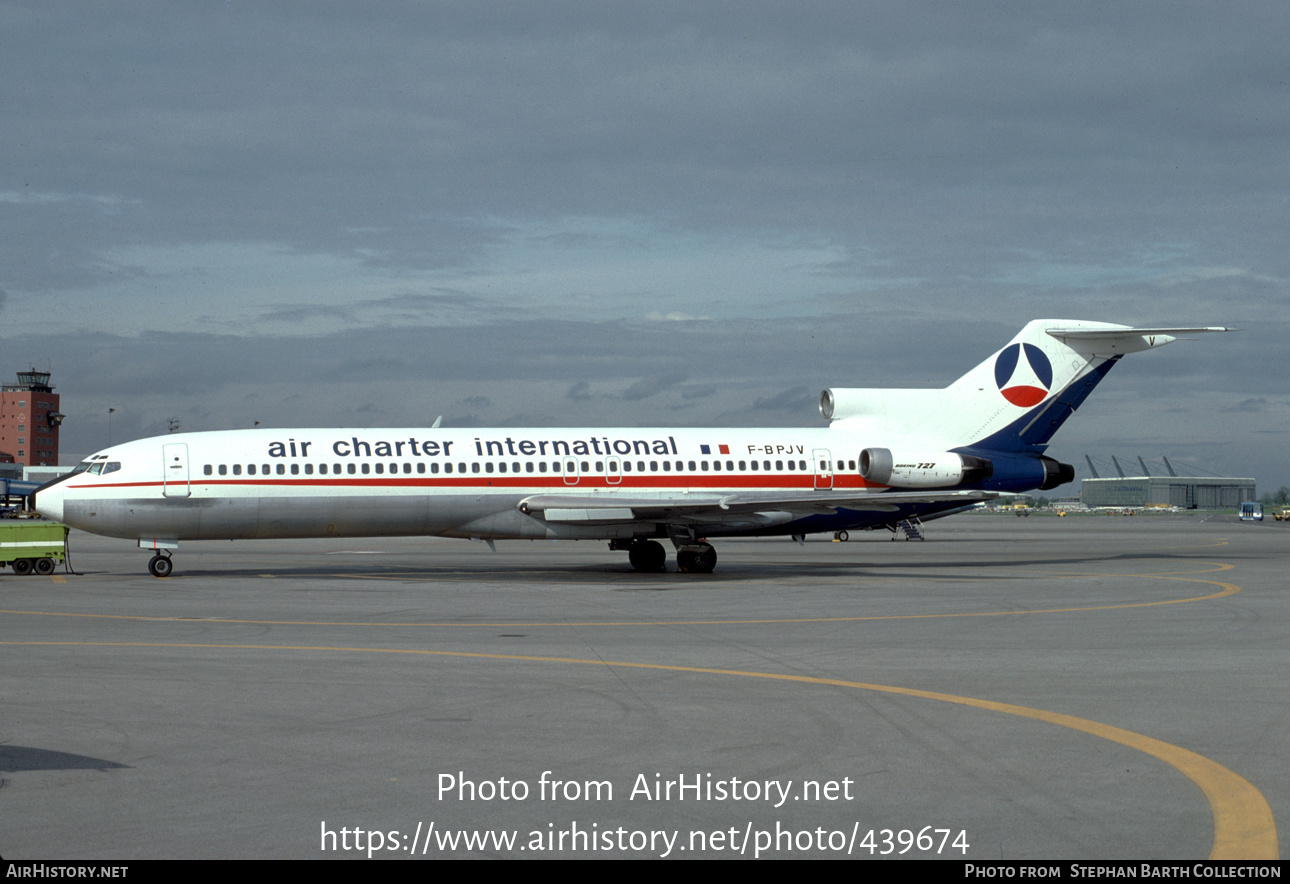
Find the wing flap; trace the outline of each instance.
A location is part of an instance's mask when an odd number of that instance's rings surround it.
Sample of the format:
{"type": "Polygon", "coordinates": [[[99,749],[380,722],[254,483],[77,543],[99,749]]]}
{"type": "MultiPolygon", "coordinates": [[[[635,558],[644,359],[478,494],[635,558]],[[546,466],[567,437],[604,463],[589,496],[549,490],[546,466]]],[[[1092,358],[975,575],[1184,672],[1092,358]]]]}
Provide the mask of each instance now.
{"type": "Polygon", "coordinates": [[[544,520],[551,522],[608,522],[635,521],[635,517],[631,508],[625,507],[602,507],[548,507],[543,512],[544,520]]]}
{"type": "Polygon", "coordinates": [[[893,512],[902,504],[961,502],[964,506],[998,497],[994,492],[945,490],[920,492],[874,492],[863,494],[832,492],[767,492],[743,494],[709,495],[632,496],[615,494],[587,495],[539,494],[524,498],[516,507],[521,511],[554,522],[616,522],[649,521],[685,522],[693,520],[706,523],[745,522],[749,516],[779,522],[816,514],[834,514],[839,510],[893,512]]]}

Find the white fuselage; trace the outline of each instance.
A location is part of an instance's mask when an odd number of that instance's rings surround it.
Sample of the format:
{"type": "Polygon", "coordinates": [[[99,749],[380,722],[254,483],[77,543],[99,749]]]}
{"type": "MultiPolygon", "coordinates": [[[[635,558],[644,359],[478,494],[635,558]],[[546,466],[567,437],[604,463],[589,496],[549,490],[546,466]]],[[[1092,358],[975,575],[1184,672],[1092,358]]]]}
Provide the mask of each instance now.
{"type": "MultiPolygon", "coordinates": [[[[488,538],[625,538],[658,535],[656,520],[598,522],[595,516],[550,520],[520,511],[520,502],[534,495],[557,494],[602,501],[607,509],[620,497],[674,499],[691,495],[853,493],[867,486],[858,473],[859,444],[849,434],[827,429],[555,429],[467,430],[437,429],[285,430],[264,429],[180,434],[125,443],[91,456],[88,468],[38,492],[37,508],[46,516],[95,533],[119,537],[176,540],[395,535],[435,535],[488,538]]],[[[734,518],[705,532],[712,535],[791,531],[773,517],[734,518]]]]}

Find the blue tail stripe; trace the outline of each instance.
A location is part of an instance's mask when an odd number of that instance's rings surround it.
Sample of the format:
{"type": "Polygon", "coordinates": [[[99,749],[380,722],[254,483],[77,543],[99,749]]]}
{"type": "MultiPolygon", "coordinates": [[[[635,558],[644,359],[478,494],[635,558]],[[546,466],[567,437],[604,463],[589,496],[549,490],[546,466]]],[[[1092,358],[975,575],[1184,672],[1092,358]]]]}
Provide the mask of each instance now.
{"type": "Polygon", "coordinates": [[[1108,359],[1089,373],[1063,389],[1037,410],[1028,412],[1007,426],[993,434],[968,446],[973,449],[1009,452],[1027,452],[1042,453],[1053,435],[1065,421],[1084,401],[1122,356],[1118,355],[1108,359]]]}

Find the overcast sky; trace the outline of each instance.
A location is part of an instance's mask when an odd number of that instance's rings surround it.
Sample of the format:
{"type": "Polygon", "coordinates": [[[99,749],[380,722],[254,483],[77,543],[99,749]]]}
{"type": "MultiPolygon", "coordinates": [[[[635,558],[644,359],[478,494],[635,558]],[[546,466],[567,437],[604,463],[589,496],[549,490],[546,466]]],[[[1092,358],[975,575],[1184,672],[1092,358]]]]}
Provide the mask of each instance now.
{"type": "Polygon", "coordinates": [[[1031,318],[1235,326],[1243,330],[1126,358],[1055,439],[1049,453],[1071,463],[1139,455],[1258,480],[1260,493],[1288,483],[1290,269],[1290,5],[1269,3],[574,3],[227,2],[0,3],[0,301],[5,379],[30,366],[49,371],[62,398],[64,463],[93,451],[114,441],[161,433],[173,417],[187,430],[264,426],[418,426],[442,414],[449,425],[819,426],[818,391],[826,386],[944,386],[990,354],[1031,318]]]}

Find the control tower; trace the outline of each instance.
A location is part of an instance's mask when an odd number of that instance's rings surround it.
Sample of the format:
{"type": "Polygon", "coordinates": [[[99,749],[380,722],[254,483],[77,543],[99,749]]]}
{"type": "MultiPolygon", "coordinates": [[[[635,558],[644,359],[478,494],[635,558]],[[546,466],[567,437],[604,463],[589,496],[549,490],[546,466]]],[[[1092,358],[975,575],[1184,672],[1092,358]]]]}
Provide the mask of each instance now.
{"type": "Polygon", "coordinates": [[[59,456],[59,430],[64,417],[59,408],[59,396],[49,382],[51,373],[32,370],[17,372],[17,383],[6,383],[0,386],[0,462],[14,463],[26,466],[57,465],[59,456]]]}

